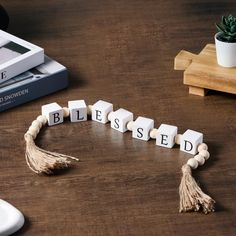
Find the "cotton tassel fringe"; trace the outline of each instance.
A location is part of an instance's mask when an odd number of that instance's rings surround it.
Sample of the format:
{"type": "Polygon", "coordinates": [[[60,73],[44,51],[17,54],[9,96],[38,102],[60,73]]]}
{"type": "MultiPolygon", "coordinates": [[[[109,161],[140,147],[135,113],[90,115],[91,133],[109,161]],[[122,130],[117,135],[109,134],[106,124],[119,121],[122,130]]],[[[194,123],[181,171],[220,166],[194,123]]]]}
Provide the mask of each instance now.
{"type": "Polygon", "coordinates": [[[201,211],[201,210],[206,214],[211,213],[209,212],[214,212],[214,207],[215,201],[209,196],[204,193],[198,185],[192,175],[191,167],[187,164],[184,164],[182,168],[182,172],[183,174],[179,188],[180,202],[180,207],[179,211],[182,212],[197,211],[201,211]]]}

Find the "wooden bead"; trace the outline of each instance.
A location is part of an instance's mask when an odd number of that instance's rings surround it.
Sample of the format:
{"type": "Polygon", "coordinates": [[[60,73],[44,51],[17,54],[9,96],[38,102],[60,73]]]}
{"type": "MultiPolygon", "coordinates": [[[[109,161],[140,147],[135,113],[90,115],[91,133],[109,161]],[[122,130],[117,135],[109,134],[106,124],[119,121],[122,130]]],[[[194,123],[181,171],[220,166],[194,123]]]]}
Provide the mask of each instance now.
{"type": "Polygon", "coordinates": [[[175,137],[175,143],[179,145],[180,145],[181,140],[182,136],[182,134],[177,134],[175,137]]]}
{"type": "Polygon", "coordinates": [[[25,133],[31,135],[33,139],[35,139],[37,135],[34,131],[30,130],[29,130],[25,133]]]}
{"type": "Polygon", "coordinates": [[[87,108],[87,114],[90,115],[92,114],[92,111],[93,105],[88,105],[87,108]]]}
{"type": "Polygon", "coordinates": [[[111,121],[112,120],[112,116],[114,112],[113,111],[109,113],[108,116],[108,120],[111,121]]]}
{"type": "Polygon", "coordinates": [[[202,166],[205,162],[205,158],[201,155],[199,154],[194,157],[198,162],[199,166],[202,166]]]}
{"type": "Polygon", "coordinates": [[[208,160],[210,156],[210,154],[207,150],[203,150],[199,152],[199,155],[203,156],[205,159],[206,160],[208,160]]]}
{"type": "Polygon", "coordinates": [[[158,129],[154,128],[150,130],[150,136],[152,139],[156,139],[156,137],[158,129]]]}
{"type": "Polygon", "coordinates": [[[63,107],[63,117],[69,117],[70,115],[70,111],[68,107],[63,107]]]}
{"type": "Polygon", "coordinates": [[[47,123],[47,119],[46,116],[42,115],[40,115],[35,119],[38,121],[42,123],[42,125],[45,125],[47,123]]]}
{"type": "Polygon", "coordinates": [[[192,158],[190,158],[187,163],[187,165],[189,165],[192,169],[196,169],[198,166],[198,161],[196,159],[192,158]]]}
{"type": "Polygon", "coordinates": [[[203,150],[208,150],[208,148],[207,144],[203,143],[199,145],[197,151],[198,149],[198,153],[199,152],[203,150]]]}
{"type": "Polygon", "coordinates": [[[134,121],[129,121],[127,124],[127,129],[130,131],[132,131],[132,126],[133,128],[134,121]]]}
{"type": "Polygon", "coordinates": [[[33,132],[37,134],[36,135],[39,133],[40,129],[38,126],[33,126],[31,125],[28,130],[33,132]]]}
{"type": "Polygon", "coordinates": [[[37,126],[40,130],[42,126],[43,125],[40,121],[36,120],[34,120],[31,125],[33,127],[37,128],[37,126]]]}

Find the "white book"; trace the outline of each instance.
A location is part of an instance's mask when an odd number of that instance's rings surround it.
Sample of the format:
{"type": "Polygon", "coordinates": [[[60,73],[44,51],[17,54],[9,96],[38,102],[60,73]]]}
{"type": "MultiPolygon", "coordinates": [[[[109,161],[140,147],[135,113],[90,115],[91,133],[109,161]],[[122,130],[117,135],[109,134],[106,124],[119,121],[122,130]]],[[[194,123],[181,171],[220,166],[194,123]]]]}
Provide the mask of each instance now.
{"type": "Polygon", "coordinates": [[[44,50],[37,46],[24,40],[12,35],[1,30],[0,31],[0,84],[26,71],[43,63],[44,61],[44,50]]]}

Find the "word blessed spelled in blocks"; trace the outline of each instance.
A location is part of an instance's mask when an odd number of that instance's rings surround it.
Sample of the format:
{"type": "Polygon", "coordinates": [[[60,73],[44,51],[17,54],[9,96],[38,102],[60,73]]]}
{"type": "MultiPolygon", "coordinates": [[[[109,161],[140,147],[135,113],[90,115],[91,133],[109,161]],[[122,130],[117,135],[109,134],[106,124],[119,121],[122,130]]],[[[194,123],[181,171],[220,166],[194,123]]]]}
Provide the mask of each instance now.
{"type": "Polygon", "coordinates": [[[69,101],[67,109],[63,108],[56,103],[53,103],[42,106],[42,115],[46,116],[49,126],[55,125],[59,124],[63,122],[63,117],[69,115],[71,122],[79,122],[87,120],[87,113],[91,114],[92,120],[99,122],[104,124],[111,121],[111,127],[116,130],[121,132],[125,132],[128,130],[132,131],[132,137],[138,139],[142,140],[147,141],[151,138],[156,139],[156,145],[168,148],[172,148],[175,143],[180,144],[180,150],[194,155],[198,152],[198,147],[203,141],[203,134],[192,130],[187,130],[183,135],[177,134],[178,128],[175,126],[165,124],[161,124],[159,128],[157,129],[154,128],[154,121],[155,120],[139,116],[134,122],[133,119],[133,113],[122,108],[121,108],[113,112],[113,104],[105,101],[100,100],[93,105],[88,109],[84,100],[76,100],[74,101],[69,101]]]}
{"type": "Polygon", "coordinates": [[[180,145],[180,150],[187,153],[195,155],[191,158],[182,167],[183,174],[179,188],[180,200],[180,212],[195,211],[202,210],[205,214],[214,211],[214,207],[215,201],[201,190],[192,176],[191,169],[195,169],[199,166],[203,165],[210,156],[207,145],[203,141],[203,134],[189,129],[183,134],[178,134],[178,127],[166,124],[161,124],[159,128],[154,128],[154,120],[152,119],[139,116],[134,121],[134,116],[132,112],[121,108],[113,112],[113,104],[100,100],[93,105],[86,105],[84,100],[68,101],[68,107],[62,107],[56,103],[53,103],[42,106],[42,115],[40,115],[34,120],[24,136],[26,143],[26,151],[25,155],[27,164],[32,171],[38,174],[52,174],[55,169],[67,168],[71,162],[69,159],[79,161],[79,159],[74,157],[59,153],[48,151],[38,147],[34,141],[41,129],[44,125],[52,126],[62,123],[65,117],[70,117],[71,122],[81,122],[86,120],[89,114],[94,121],[105,124],[110,121],[111,128],[123,133],[127,131],[132,131],[132,137],[136,139],[147,141],[151,138],[156,140],[156,145],[167,148],[171,148],[176,144],[180,145]]]}

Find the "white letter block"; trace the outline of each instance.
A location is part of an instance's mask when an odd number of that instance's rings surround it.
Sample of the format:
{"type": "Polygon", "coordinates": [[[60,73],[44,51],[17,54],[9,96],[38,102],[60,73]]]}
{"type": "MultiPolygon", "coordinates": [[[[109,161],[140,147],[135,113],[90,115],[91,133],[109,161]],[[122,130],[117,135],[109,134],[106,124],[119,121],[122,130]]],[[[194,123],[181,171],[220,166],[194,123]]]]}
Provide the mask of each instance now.
{"type": "Polygon", "coordinates": [[[112,113],[111,123],[111,127],[114,129],[119,131],[123,133],[127,131],[127,127],[126,126],[129,121],[133,121],[133,113],[130,112],[124,109],[121,108],[116,111],[112,113]]]}
{"type": "Polygon", "coordinates": [[[199,132],[197,132],[189,129],[182,135],[180,145],[180,150],[194,155],[197,153],[197,149],[198,145],[202,143],[203,141],[203,134],[199,132]]]}
{"type": "Polygon", "coordinates": [[[175,126],[165,124],[161,124],[157,131],[156,141],[156,145],[164,147],[171,148],[174,146],[175,142],[175,137],[177,134],[177,130],[179,129],[175,126]]]}
{"type": "Polygon", "coordinates": [[[46,116],[48,121],[48,125],[51,126],[59,124],[63,122],[63,110],[61,106],[56,103],[49,103],[51,104],[43,105],[41,109],[42,113],[42,115],[46,116]]]}
{"type": "Polygon", "coordinates": [[[140,139],[146,141],[147,141],[151,138],[150,137],[149,133],[152,128],[154,128],[154,120],[152,119],[141,117],[139,116],[135,121],[133,124],[132,133],[132,137],[135,138],[140,139]]]}
{"type": "Polygon", "coordinates": [[[104,124],[108,122],[108,114],[113,111],[113,104],[110,103],[105,101],[100,100],[94,104],[92,108],[92,120],[99,122],[104,124]]]}
{"type": "Polygon", "coordinates": [[[87,108],[86,104],[84,100],[75,100],[73,101],[69,101],[68,103],[68,107],[70,111],[70,118],[71,122],[75,122],[86,121],[87,119],[87,108]]]}

